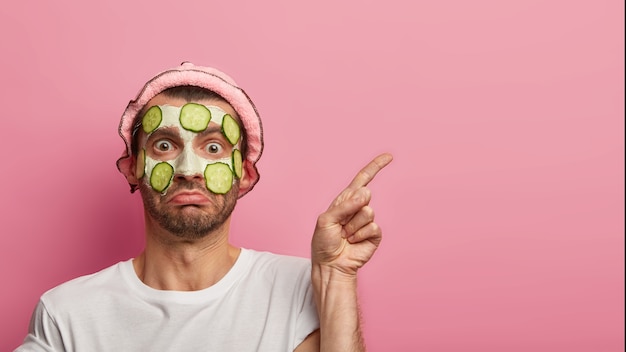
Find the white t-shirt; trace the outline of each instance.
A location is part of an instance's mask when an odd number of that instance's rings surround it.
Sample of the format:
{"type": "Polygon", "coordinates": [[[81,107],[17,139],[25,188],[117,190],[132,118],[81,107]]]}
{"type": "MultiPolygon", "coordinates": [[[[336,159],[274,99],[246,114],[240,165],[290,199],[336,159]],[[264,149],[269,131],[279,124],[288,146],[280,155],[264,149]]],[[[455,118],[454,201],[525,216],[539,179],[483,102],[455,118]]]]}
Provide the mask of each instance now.
{"type": "Polygon", "coordinates": [[[29,332],[23,345],[15,351],[113,351],[117,352],[128,351],[221,351],[293,351],[319,324],[310,281],[310,260],[242,249],[239,257],[229,272],[215,285],[199,291],[174,291],[156,290],[144,284],[136,275],[131,260],[119,263],[94,274],[71,280],[45,293],[36,308],[31,321],[29,332]]]}

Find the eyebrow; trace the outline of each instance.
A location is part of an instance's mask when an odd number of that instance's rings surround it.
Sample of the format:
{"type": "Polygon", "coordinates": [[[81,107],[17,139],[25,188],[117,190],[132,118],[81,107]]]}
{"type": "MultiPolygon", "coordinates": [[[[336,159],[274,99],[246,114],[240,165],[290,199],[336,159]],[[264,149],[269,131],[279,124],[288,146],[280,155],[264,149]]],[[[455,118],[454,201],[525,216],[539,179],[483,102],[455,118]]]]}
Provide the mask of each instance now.
{"type": "Polygon", "coordinates": [[[162,137],[166,137],[171,139],[175,139],[180,138],[180,136],[176,129],[171,127],[163,127],[157,129],[152,133],[148,136],[148,140],[153,138],[162,137]]]}
{"type": "Polygon", "coordinates": [[[210,135],[216,133],[223,134],[221,133],[222,129],[221,126],[214,124],[209,124],[209,125],[205,130],[198,133],[198,135],[203,136],[210,135]]]}
{"type": "MultiPolygon", "coordinates": [[[[149,135],[147,140],[152,140],[156,138],[168,138],[173,140],[180,139],[181,137],[176,127],[169,126],[167,127],[162,127],[157,129],[149,135]]],[[[198,137],[204,137],[212,135],[217,134],[225,138],[222,132],[221,126],[213,124],[210,124],[205,130],[197,133],[198,137]]]]}

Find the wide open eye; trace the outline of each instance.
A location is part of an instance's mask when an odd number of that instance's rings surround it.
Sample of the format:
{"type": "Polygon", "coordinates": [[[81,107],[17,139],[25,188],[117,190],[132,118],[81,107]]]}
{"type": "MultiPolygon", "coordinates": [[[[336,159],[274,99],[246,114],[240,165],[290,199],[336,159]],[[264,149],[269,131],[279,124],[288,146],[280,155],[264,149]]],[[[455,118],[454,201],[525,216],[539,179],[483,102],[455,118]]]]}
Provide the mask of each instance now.
{"type": "Polygon", "coordinates": [[[172,150],[173,148],[172,143],[168,140],[158,140],[154,145],[157,150],[162,152],[166,152],[172,150]]]}
{"type": "Polygon", "coordinates": [[[223,148],[220,144],[216,143],[209,143],[206,147],[206,151],[211,154],[219,154],[221,151],[222,153],[223,148]]]}

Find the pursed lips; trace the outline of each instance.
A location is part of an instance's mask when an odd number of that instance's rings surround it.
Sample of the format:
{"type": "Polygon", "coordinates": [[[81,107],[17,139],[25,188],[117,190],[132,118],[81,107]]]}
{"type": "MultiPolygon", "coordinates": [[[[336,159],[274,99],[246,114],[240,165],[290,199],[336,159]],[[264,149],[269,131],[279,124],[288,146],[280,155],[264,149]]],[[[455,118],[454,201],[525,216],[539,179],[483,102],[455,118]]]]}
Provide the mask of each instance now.
{"type": "Polygon", "coordinates": [[[174,193],[168,201],[168,203],[179,205],[203,205],[210,204],[211,200],[207,196],[201,192],[197,191],[184,190],[179,192],[174,193]]]}

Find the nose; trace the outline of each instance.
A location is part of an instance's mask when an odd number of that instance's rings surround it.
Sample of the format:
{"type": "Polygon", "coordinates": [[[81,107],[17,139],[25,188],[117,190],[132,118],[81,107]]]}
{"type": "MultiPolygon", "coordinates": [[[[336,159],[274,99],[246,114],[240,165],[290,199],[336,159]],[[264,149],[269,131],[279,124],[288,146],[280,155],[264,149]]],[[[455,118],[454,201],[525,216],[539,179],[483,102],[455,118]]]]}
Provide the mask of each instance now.
{"type": "Polygon", "coordinates": [[[175,169],[175,178],[185,178],[190,180],[196,178],[202,178],[204,170],[202,168],[203,164],[200,158],[188,148],[185,148],[179,156],[176,161],[174,165],[175,169]]]}
{"type": "Polygon", "coordinates": [[[185,174],[176,173],[174,176],[174,178],[180,181],[195,182],[193,181],[197,182],[202,179],[203,179],[203,176],[200,174],[187,175],[185,174]]]}

